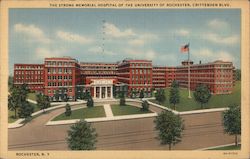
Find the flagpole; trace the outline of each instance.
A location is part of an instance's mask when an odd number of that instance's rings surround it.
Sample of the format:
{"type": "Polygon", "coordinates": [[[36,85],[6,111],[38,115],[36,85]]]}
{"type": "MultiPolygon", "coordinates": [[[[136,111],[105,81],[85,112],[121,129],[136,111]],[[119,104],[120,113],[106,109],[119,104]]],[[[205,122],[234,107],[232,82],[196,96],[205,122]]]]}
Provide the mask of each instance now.
{"type": "Polygon", "coordinates": [[[189,90],[188,98],[191,98],[190,87],[190,50],[189,52],[190,48],[190,43],[187,45],[189,46],[188,49],[188,92],[189,90]]]}

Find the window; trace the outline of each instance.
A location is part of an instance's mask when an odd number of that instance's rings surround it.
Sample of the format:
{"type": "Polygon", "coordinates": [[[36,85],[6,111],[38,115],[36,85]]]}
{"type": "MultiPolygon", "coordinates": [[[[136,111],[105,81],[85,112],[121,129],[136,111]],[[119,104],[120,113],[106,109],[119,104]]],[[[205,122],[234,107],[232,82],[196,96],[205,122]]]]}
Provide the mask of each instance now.
{"type": "Polygon", "coordinates": [[[64,70],[64,73],[67,73],[68,71],[68,69],[66,67],[64,70]]]}

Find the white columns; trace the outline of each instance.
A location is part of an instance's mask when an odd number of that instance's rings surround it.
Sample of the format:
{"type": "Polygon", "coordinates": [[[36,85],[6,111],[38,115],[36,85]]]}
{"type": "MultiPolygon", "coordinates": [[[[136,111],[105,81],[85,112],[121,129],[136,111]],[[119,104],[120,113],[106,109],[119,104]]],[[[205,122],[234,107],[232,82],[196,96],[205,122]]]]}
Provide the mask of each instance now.
{"type": "Polygon", "coordinates": [[[107,93],[108,95],[107,89],[108,87],[106,85],[105,90],[105,99],[107,99],[107,93]]]}
{"type": "Polygon", "coordinates": [[[103,98],[102,97],[102,87],[100,85],[99,90],[99,99],[103,98]]]}
{"type": "Polygon", "coordinates": [[[94,100],[96,97],[96,86],[94,86],[94,100]]]}
{"type": "Polygon", "coordinates": [[[111,86],[110,89],[111,94],[110,97],[113,98],[113,86],[111,86]]]}
{"type": "Polygon", "coordinates": [[[94,97],[92,98],[97,99],[108,99],[113,98],[113,86],[111,85],[104,85],[100,86],[97,85],[93,86],[94,90],[94,97]],[[110,89],[109,94],[110,92],[110,96],[108,96],[108,89],[110,89]],[[99,96],[97,93],[99,90],[99,96]],[[102,93],[104,93],[104,96],[102,96],[102,93]],[[103,91],[105,92],[102,92],[103,91]]]}

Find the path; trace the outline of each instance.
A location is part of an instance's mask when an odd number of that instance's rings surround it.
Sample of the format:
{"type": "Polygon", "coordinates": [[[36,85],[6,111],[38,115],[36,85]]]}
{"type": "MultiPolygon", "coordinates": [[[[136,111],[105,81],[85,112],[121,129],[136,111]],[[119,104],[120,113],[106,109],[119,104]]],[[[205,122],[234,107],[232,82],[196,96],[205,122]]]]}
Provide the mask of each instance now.
{"type": "Polygon", "coordinates": [[[104,108],[105,112],[107,118],[112,118],[113,116],[113,115],[110,104],[104,104],[104,108]]]}

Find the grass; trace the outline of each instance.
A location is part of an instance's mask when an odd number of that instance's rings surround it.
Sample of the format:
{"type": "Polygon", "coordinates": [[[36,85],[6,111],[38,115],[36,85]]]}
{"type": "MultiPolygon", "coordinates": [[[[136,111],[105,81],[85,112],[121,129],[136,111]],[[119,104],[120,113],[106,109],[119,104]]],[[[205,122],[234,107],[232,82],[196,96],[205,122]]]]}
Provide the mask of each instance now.
{"type": "MultiPolygon", "coordinates": [[[[239,81],[237,81],[234,87],[233,92],[232,94],[222,95],[212,95],[208,103],[203,106],[205,109],[214,108],[218,108],[227,107],[231,104],[235,104],[240,105],[241,103],[241,82],[239,81]]],[[[196,110],[201,109],[200,103],[197,103],[195,100],[192,91],[191,94],[192,98],[190,100],[188,97],[188,90],[186,89],[179,89],[180,91],[180,102],[177,106],[176,104],[176,110],[179,111],[183,111],[196,110]]],[[[167,99],[162,105],[173,109],[173,107],[169,102],[169,92],[170,88],[166,88],[165,90],[165,94],[167,98],[167,99]]],[[[158,104],[159,104],[156,100],[149,100],[158,104]]]]}
{"type": "Polygon", "coordinates": [[[36,101],[37,97],[36,99],[36,93],[28,93],[28,97],[27,98],[31,100],[36,101]]]}
{"type": "Polygon", "coordinates": [[[207,150],[240,150],[241,149],[241,145],[236,146],[234,145],[230,145],[232,146],[227,146],[215,148],[209,149],[207,150]]]}
{"type": "Polygon", "coordinates": [[[64,120],[77,119],[95,118],[100,117],[104,117],[106,116],[105,113],[103,106],[95,106],[97,107],[83,108],[75,110],[72,111],[71,116],[65,116],[65,114],[63,113],[54,118],[52,121],[64,120]]]}
{"type": "Polygon", "coordinates": [[[140,114],[149,113],[153,113],[150,111],[143,111],[138,107],[133,106],[129,105],[122,106],[118,105],[111,105],[111,108],[114,116],[125,115],[140,114]]]}

